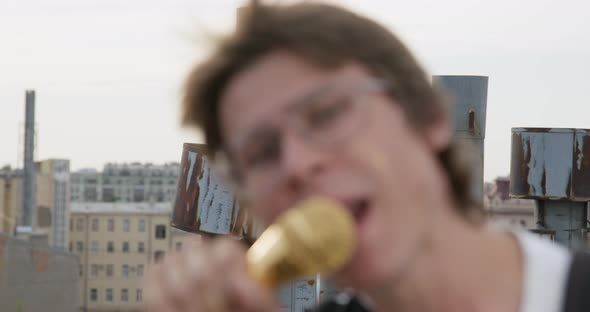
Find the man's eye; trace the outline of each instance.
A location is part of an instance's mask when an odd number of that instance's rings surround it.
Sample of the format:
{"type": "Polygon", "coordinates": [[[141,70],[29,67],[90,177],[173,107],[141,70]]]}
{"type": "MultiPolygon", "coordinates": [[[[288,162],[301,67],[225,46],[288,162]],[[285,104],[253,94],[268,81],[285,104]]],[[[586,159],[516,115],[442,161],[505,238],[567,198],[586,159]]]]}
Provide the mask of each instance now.
{"type": "Polygon", "coordinates": [[[344,98],[342,99],[334,100],[327,103],[319,104],[312,108],[308,113],[307,118],[307,122],[310,127],[317,128],[321,128],[327,126],[331,123],[335,121],[341,116],[349,109],[351,104],[349,100],[344,98]]]}
{"type": "Polygon", "coordinates": [[[272,162],[278,159],[280,149],[278,144],[274,142],[265,142],[252,147],[245,154],[245,162],[247,167],[255,167],[264,165],[272,162]]]}

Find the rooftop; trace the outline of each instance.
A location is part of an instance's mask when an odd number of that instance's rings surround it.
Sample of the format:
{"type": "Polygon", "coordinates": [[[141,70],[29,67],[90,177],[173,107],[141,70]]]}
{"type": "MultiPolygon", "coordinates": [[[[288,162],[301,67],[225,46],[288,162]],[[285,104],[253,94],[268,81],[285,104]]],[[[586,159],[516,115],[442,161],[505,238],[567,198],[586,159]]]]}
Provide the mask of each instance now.
{"type": "Polygon", "coordinates": [[[100,214],[161,214],[167,215],[172,212],[172,204],[168,202],[164,203],[159,203],[141,202],[137,203],[119,202],[112,203],[98,202],[87,203],[71,202],[70,207],[70,213],[77,213],[100,214]]]}

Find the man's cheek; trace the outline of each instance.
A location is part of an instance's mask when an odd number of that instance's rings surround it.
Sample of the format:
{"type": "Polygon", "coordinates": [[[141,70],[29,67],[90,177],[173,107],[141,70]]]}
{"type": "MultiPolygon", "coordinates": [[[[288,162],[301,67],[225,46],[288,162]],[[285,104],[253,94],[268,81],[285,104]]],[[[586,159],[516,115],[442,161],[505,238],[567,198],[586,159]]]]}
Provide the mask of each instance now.
{"type": "Polygon", "coordinates": [[[365,164],[372,172],[377,172],[385,170],[389,167],[387,154],[380,147],[370,140],[364,140],[360,139],[352,142],[348,149],[352,159],[354,159],[355,162],[365,164]]]}

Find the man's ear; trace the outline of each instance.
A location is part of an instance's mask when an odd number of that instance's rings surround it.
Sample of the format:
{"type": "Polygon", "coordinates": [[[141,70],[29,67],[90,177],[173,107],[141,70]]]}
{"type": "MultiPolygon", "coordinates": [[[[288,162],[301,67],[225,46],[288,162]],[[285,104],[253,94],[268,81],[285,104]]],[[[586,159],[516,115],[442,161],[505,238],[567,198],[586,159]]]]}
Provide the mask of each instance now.
{"type": "Polygon", "coordinates": [[[452,136],[450,124],[448,117],[442,117],[437,119],[427,127],[425,134],[426,139],[427,143],[432,150],[436,152],[440,152],[447,148],[450,143],[452,136]]]}

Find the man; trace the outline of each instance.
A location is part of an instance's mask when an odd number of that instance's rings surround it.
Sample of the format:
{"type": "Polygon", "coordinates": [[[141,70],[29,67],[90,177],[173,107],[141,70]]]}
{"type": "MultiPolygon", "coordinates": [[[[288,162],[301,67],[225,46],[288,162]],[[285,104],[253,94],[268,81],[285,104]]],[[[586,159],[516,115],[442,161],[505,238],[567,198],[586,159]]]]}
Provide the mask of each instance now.
{"type": "MultiPolygon", "coordinates": [[[[572,256],[565,250],[522,233],[493,230],[483,225],[479,208],[469,201],[467,165],[459,159],[460,151],[452,140],[445,103],[404,45],[385,28],[366,18],[333,6],[306,3],[287,6],[252,5],[245,14],[236,32],[220,43],[212,56],[194,70],[187,82],[184,103],[184,121],[203,128],[209,149],[228,164],[233,179],[248,204],[264,222],[271,223],[283,212],[309,196],[322,195],[336,199],[349,209],[356,221],[358,246],[350,262],[332,278],[338,286],[355,289],[359,298],[349,302],[327,304],[324,311],[467,311],[552,312],[563,311],[572,256]]],[[[233,242],[224,240],[186,248],[183,252],[167,256],[163,263],[151,269],[145,284],[148,308],[158,311],[281,311],[271,292],[248,277],[244,260],[245,250],[233,242]]]]}

